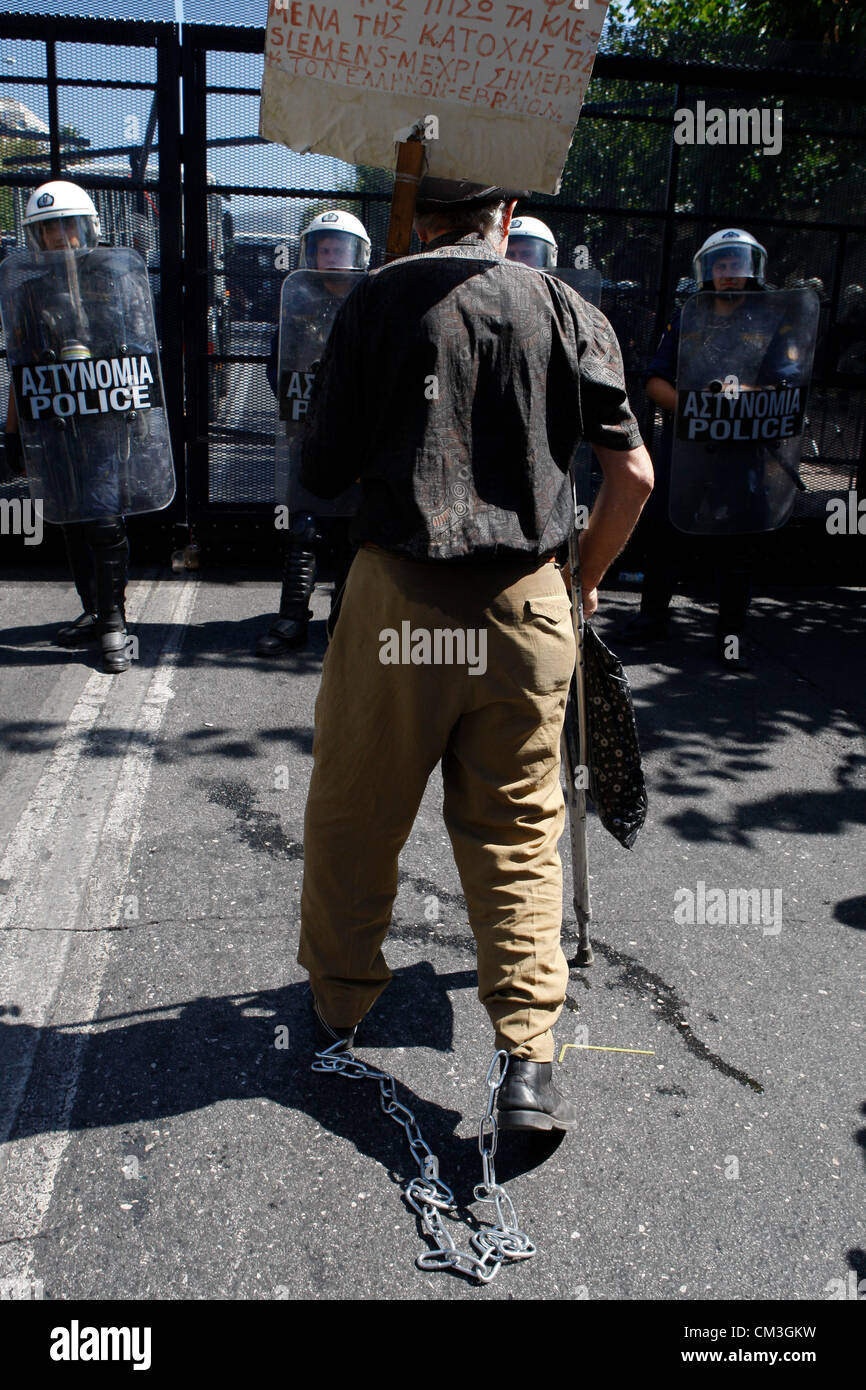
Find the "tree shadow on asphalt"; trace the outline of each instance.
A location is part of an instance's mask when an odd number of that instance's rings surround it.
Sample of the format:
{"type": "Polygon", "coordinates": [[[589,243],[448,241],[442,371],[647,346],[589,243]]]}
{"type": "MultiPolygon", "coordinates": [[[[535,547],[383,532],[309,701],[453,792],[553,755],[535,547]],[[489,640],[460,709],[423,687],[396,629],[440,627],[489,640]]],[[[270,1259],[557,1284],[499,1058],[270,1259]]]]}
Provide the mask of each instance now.
{"type": "MultiPolygon", "coordinates": [[[[687,804],[663,822],[685,842],[750,844],[759,829],[790,829],[800,833],[826,833],[866,821],[866,788],[857,785],[861,763],[841,743],[863,739],[856,720],[862,712],[862,682],[848,675],[848,694],[840,700],[834,687],[866,646],[866,616],[859,591],[844,591],[783,598],[756,609],[750,621],[759,649],[752,674],[736,674],[715,664],[710,655],[714,611],[684,604],[675,609],[675,636],[644,651],[629,648],[621,634],[621,619],[635,609],[623,596],[606,592],[598,630],[626,662],[648,662],[649,679],[639,681],[634,697],[650,788],[687,804]],[[844,749],[834,774],[837,790],[780,792],[762,800],[748,796],[754,774],[774,771],[774,746],[797,735],[809,738],[830,733],[844,749]],[[732,821],[724,823],[698,803],[724,789],[738,803],[732,821]]],[[[268,616],[190,626],[178,663],[181,669],[206,665],[260,672],[263,681],[283,683],[288,675],[318,675],[326,646],[325,621],[312,622],[309,648],[270,661],[253,656],[254,642],[270,621],[268,616]]],[[[176,761],[201,753],[251,759],[266,751],[263,744],[276,741],[309,753],[312,727],[300,726],[250,732],[226,726],[191,730],[171,741],[157,741],[154,754],[159,761],[176,761]]],[[[56,627],[13,628],[0,635],[0,666],[78,662],[101,669],[96,649],[74,652],[36,645],[53,637],[56,627]],[[27,653],[13,646],[27,643],[27,653]]],[[[0,740],[14,751],[36,751],[54,746],[59,726],[42,721],[17,720],[0,729],[0,740]]],[[[100,726],[90,733],[89,756],[113,756],[135,741],[150,742],[147,733],[100,726]]],[[[169,629],[138,627],[141,665],[155,662],[169,629]]]]}
{"type": "MultiPolygon", "coordinates": [[[[308,725],[274,726],[260,729],[251,737],[240,736],[240,731],[228,725],[205,725],[172,738],[162,738],[154,744],[153,755],[156,763],[177,764],[186,759],[222,757],[247,760],[274,756],[273,744],[304,754],[312,753],[313,727],[308,725]]],[[[0,745],[13,753],[33,753],[53,750],[66,726],[63,722],[42,720],[5,720],[0,727],[0,745]]],[[[89,758],[123,757],[133,746],[148,748],[150,741],[147,732],[101,724],[87,729],[83,756],[89,758]]]]}
{"type": "Polygon", "coordinates": [[[843,900],[836,904],[833,914],[833,919],[843,924],[861,930],[866,930],[866,895],[862,895],[843,900]]]}
{"type": "MultiPolygon", "coordinates": [[[[650,650],[650,680],[642,679],[634,693],[641,744],[646,759],[649,789],[690,804],[664,818],[664,824],[683,841],[750,846],[762,828],[822,835],[866,822],[865,758],[844,745],[863,736],[851,714],[822,688],[773,659],[761,660],[754,675],[736,675],[715,667],[707,657],[709,614],[696,609],[679,609],[679,636],[650,650]],[[843,750],[833,771],[836,789],[782,791],[765,798],[749,797],[749,786],[756,773],[772,773],[774,745],[799,734],[806,738],[830,733],[843,750]],[[703,810],[699,803],[724,789],[737,804],[729,821],[719,821],[717,808],[703,810]]],[[[186,758],[222,756],[249,761],[270,754],[275,743],[306,755],[312,751],[312,725],[281,726],[250,731],[223,725],[190,729],[175,738],[157,740],[153,755],[158,762],[182,763],[186,758]]],[[[18,719],[0,727],[0,744],[17,753],[52,749],[62,726],[49,721],[18,719]]],[[[100,724],[87,733],[86,756],[109,758],[125,753],[134,743],[150,744],[148,732],[100,724]]],[[[311,649],[269,662],[250,657],[250,662],[269,680],[318,670],[324,649],[324,623],[312,624],[321,629],[311,649]]],[[[200,654],[217,648],[229,657],[225,641],[240,625],[214,623],[191,629],[186,665],[196,665],[200,654]]],[[[823,603],[820,617],[808,609],[799,617],[801,633],[863,621],[849,602],[823,603]]],[[[618,637],[609,617],[600,632],[628,663],[630,651],[618,637]]],[[[65,662],[83,655],[56,649],[41,656],[65,662]]],[[[15,664],[21,654],[0,648],[0,663],[15,664]]],[[[97,654],[86,654],[98,666],[97,654]]]]}
{"type": "MultiPolygon", "coordinates": [[[[9,1140],[57,1131],[80,1131],[158,1121],[232,1101],[265,1098],[304,1115],[385,1167],[396,1183],[417,1175],[402,1129],[380,1111],[378,1087],[374,1083],[311,1072],[313,1037],[308,984],[295,982],[282,988],[221,997],[201,997],[179,1004],[42,1029],[41,1036],[27,1024],[0,1023],[0,1069],[12,1075],[35,1042],[36,1054],[27,1093],[9,1140]],[[81,1075],[71,1117],[63,1118],[63,1096],[81,1064],[81,1075]],[[82,1033],[68,1030],[87,1028],[85,1056],[80,1064],[82,1033]],[[275,1045],[287,1036],[287,1048],[275,1045]]],[[[394,971],[394,981],[359,1028],[357,1054],[372,1065],[400,1071],[400,1057],[370,1055],[370,1050],[423,1048],[448,1056],[453,1050],[453,1010],[448,991],[476,985],[474,969],[439,975],[427,961],[394,971]]],[[[473,1202],[472,1187],[482,1178],[476,1137],[462,1138],[454,1132],[464,1118],[460,1112],[415,1094],[398,1076],[397,1098],[413,1111],[425,1140],[439,1157],[444,1178],[463,1206],[473,1202]]],[[[500,1181],[537,1167],[551,1155],[561,1137],[504,1135],[495,1160],[500,1181]]],[[[469,1094],[472,1110],[466,1120],[480,1120],[486,1100],[486,1057],[469,1094]]]]}
{"type": "MultiPolygon", "coordinates": [[[[857,681],[854,700],[837,698],[834,661],[846,666],[866,647],[866,620],[860,595],[846,594],[837,601],[826,599],[818,606],[776,603],[752,622],[758,646],[752,673],[734,673],[712,660],[711,641],[714,613],[692,607],[675,608],[675,635],[644,650],[627,646],[615,611],[598,630],[626,664],[646,663],[650,679],[640,679],[633,694],[648,786],[689,805],[662,820],[683,841],[753,846],[755,833],[765,828],[826,835],[866,821],[866,759],[862,754],[862,693],[857,681]],[[841,750],[836,764],[824,769],[836,781],[836,789],[810,790],[806,782],[821,778],[813,760],[828,757],[826,742],[808,761],[803,757],[802,787],[760,799],[748,796],[751,778],[774,771],[774,747],[794,735],[808,739],[829,733],[841,750]],[[717,806],[705,811],[697,803],[724,790],[737,803],[729,821],[719,821],[717,806]],[[781,632],[804,655],[799,664],[807,674],[798,674],[798,660],[767,653],[779,641],[781,632]],[[808,664],[809,642],[833,632],[837,643],[823,646],[823,660],[808,664]]],[[[619,619],[629,610],[618,607],[619,619]]]]}
{"type": "MultiPolygon", "coordinates": [[[[270,691],[279,690],[290,676],[319,675],[326,646],[325,621],[314,621],[310,626],[310,641],[306,650],[290,652],[273,660],[254,656],[253,647],[272,619],[255,618],[239,623],[208,623],[190,629],[178,662],[178,669],[212,664],[209,657],[217,651],[223,664],[261,674],[263,682],[270,682],[270,691]]],[[[224,725],[190,729],[176,738],[159,738],[152,748],[156,762],[177,763],[187,758],[220,756],[248,760],[272,755],[271,745],[276,743],[306,755],[312,753],[312,699],[310,700],[310,724],[261,728],[251,735],[248,730],[224,725]]],[[[98,647],[70,650],[50,645],[58,624],[7,629],[0,634],[0,667],[81,665],[101,673],[102,666],[98,647]],[[17,644],[27,645],[26,653],[17,644]]],[[[52,751],[66,726],[62,721],[19,719],[0,723],[0,746],[16,753],[52,751]]],[[[122,756],[133,746],[151,747],[152,739],[148,731],[102,723],[87,730],[84,756],[103,758],[122,756]]],[[[135,667],[155,667],[169,629],[154,627],[149,638],[147,623],[129,628],[140,640],[140,657],[135,667]]],[[[114,678],[123,682],[125,674],[114,678]]]]}
{"type": "MultiPolygon", "coordinates": [[[[319,674],[327,643],[325,619],[315,619],[310,623],[308,641],[303,649],[289,651],[274,659],[256,656],[255,649],[257,639],[267,632],[277,615],[267,613],[239,620],[211,621],[188,626],[181,650],[175,658],[176,669],[216,667],[260,672],[267,679],[274,675],[319,674]]],[[[57,667],[65,665],[78,665],[97,671],[103,670],[98,645],[68,650],[54,643],[58,628],[78,615],[54,622],[6,628],[0,631],[0,667],[57,667]]],[[[171,630],[167,624],[129,622],[128,632],[138,640],[138,655],[135,660],[136,668],[155,669],[171,630]]]]}

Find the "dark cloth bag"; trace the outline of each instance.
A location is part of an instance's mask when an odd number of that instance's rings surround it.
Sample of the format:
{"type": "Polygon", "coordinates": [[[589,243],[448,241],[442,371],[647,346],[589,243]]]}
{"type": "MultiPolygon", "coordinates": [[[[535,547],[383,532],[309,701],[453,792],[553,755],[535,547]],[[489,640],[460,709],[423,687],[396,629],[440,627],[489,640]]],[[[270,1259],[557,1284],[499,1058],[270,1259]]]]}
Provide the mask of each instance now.
{"type": "Polygon", "coordinates": [[[587,713],[589,792],[603,826],[626,848],[632,847],[645,821],[647,810],[647,796],[642,767],[634,708],[629,684],[619,659],[606,646],[589,623],[584,624],[584,681],[587,713]]]}

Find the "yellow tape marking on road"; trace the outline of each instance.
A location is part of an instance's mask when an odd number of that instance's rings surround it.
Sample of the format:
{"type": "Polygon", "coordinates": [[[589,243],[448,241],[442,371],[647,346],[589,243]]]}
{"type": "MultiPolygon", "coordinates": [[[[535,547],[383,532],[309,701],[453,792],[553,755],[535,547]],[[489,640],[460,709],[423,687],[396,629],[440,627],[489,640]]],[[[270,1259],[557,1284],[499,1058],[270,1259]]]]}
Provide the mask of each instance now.
{"type": "Polygon", "coordinates": [[[622,1053],[627,1053],[637,1055],[656,1055],[655,1050],[647,1050],[627,1048],[603,1046],[598,1046],[578,1044],[564,1044],[560,1050],[559,1059],[561,1065],[565,1051],[569,1048],[574,1048],[578,1050],[597,1050],[622,1053]]]}

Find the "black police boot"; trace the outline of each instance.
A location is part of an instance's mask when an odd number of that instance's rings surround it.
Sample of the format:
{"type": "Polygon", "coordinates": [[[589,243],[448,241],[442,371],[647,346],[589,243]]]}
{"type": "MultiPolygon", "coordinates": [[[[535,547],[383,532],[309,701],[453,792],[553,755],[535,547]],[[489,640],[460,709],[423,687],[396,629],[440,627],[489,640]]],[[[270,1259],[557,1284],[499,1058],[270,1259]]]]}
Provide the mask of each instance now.
{"type": "Polygon", "coordinates": [[[128,557],[128,545],[123,518],[118,516],[102,518],[88,525],[86,534],[93,551],[98,603],[98,630],[104,670],[111,674],[118,674],[127,670],[130,664],[125,616],[125,593],[128,557]]]}
{"type": "Polygon", "coordinates": [[[98,634],[98,620],[95,612],[84,611],[75,621],[60,628],[56,634],[54,640],[57,645],[67,648],[85,647],[96,641],[98,634]]]}
{"type": "Polygon", "coordinates": [[[568,1130],[577,1123],[577,1108],[558,1092],[552,1081],[552,1063],[540,1063],[510,1056],[505,1077],[498,1094],[497,1106],[499,1127],[504,1130],[531,1131],[568,1130]]]}
{"type": "Polygon", "coordinates": [[[257,640],[255,651],[258,656],[272,657],[281,655],[290,650],[299,649],[305,646],[308,638],[308,626],[311,615],[307,610],[302,618],[279,618],[272,625],[270,629],[257,640]]]}
{"type": "Polygon", "coordinates": [[[663,553],[659,553],[661,539],[657,537],[654,551],[647,556],[641,593],[640,613],[626,624],[622,633],[623,640],[633,645],[637,645],[662,640],[669,635],[670,607],[675,585],[675,573],[671,568],[669,558],[663,553]]]}
{"type": "Polygon", "coordinates": [[[312,1007],[314,1027],[314,1048],[317,1053],[334,1048],[335,1054],[350,1052],[354,1045],[357,1025],[347,1028],[335,1028],[328,1024],[321,1015],[317,1001],[312,997],[312,1007]],[[342,1044],[336,1048],[334,1044],[342,1044]]]}
{"type": "Polygon", "coordinates": [[[88,540],[86,523],[67,523],[61,527],[74,584],[82,604],[83,612],[74,622],[61,627],[55,635],[55,644],[68,648],[86,647],[98,638],[97,614],[98,604],[93,554],[88,540]]]}
{"type": "Polygon", "coordinates": [[[127,670],[131,663],[128,647],[128,635],[125,629],[105,631],[99,636],[104,672],[111,674],[118,674],[127,670]]]}
{"type": "Polygon", "coordinates": [[[316,538],[316,521],[311,514],[297,513],[292,516],[287,542],[279,617],[269,630],[257,640],[256,655],[268,657],[278,656],[287,651],[301,648],[306,644],[312,612],[309,605],[315,581],[316,563],[314,546],[316,538]]]}

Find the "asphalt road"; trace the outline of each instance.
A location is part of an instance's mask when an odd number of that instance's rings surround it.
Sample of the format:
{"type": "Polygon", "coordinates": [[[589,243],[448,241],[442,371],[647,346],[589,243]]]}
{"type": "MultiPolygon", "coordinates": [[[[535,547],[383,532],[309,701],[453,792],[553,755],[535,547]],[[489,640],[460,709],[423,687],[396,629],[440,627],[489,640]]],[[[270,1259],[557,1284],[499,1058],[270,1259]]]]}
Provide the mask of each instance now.
{"type": "MultiPolygon", "coordinates": [[[[223,1299],[825,1300],[851,1273],[865,1277],[863,1072],[866,773],[862,590],[780,592],[755,604],[753,674],[720,672],[707,655],[712,612],[693,597],[678,601],[676,637],[641,656],[614,636],[635,595],[605,593],[598,628],[627,661],[637,706],[651,800],[649,824],[630,854],[591,820],[589,838],[596,964],[572,971],[558,1043],[578,1042],[558,1064],[559,1086],[577,1100],[582,1123],[557,1146],[503,1134],[496,1166],[539,1253],[482,1288],[413,1264],[426,1245],[398,1187],[415,1172],[399,1128],[379,1112],[371,1084],[311,1074],[307,992],[295,956],[303,859],[302,826],[328,594],[317,590],[311,649],[267,666],[250,653],[278,587],[235,572],[133,573],[129,609],[140,657],[122,677],[102,676],[94,653],[66,653],[50,645],[55,627],[78,611],[70,583],[44,577],[0,583],[0,926],[4,934],[0,971],[0,1290],[5,1297],[223,1299]],[[766,891],[765,921],[740,924],[680,920],[697,887],[766,891]]],[[[484,1220],[471,1189],[481,1178],[475,1140],[492,1037],[477,997],[473,942],[442,819],[439,777],[433,779],[404,856],[387,956],[396,978],[363,1028],[358,1055],[393,1071],[464,1210],[484,1220]]],[[[566,954],[576,942],[566,882],[566,954]]]]}

